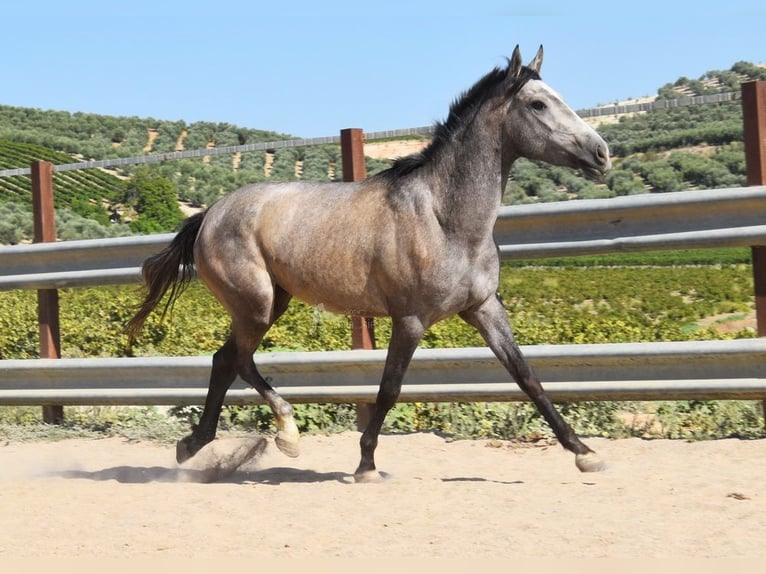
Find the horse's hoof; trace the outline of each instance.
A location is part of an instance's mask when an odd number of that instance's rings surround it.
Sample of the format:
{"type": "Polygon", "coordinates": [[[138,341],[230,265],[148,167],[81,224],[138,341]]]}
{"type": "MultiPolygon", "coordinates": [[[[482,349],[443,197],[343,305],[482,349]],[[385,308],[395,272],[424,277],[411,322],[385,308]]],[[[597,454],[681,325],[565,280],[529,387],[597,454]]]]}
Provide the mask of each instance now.
{"type": "Polygon", "coordinates": [[[576,467],[582,472],[600,472],[607,469],[607,464],[595,453],[591,451],[591,452],[576,455],[576,467]]]}
{"type": "Polygon", "coordinates": [[[280,431],[278,431],[275,437],[275,442],[280,451],[286,455],[293,458],[298,457],[300,453],[299,444],[299,435],[290,433],[290,434],[280,431]]]}
{"type": "Polygon", "coordinates": [[[176,460],[180,465],[195,455],[199,448],[195,448],[192,444],[193,440],[191,436],[188,436],[176,442],[176,460]]]}
{"type": "Polygon", "coordinates": [[[354,479],[356,483],[379,483],[384,481],[386,477],[381,473],[373,469],[374,470],[361,471],[363,472],[357,471],[354,475],[354,479]]]}

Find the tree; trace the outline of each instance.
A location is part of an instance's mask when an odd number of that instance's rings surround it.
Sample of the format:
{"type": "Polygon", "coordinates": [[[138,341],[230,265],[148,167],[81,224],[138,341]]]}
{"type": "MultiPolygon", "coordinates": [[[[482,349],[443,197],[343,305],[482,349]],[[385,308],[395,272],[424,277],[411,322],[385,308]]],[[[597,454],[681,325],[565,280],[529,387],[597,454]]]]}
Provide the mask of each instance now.
{"type": "Polygon", "coordinates": [[[635,175],[632,171],[621,169],[613,169],[607,176],[606,181],[609,188],[616,196],[623,196],[644,193],[645,191],[643,183],[635,175]]]}
{"type": "Polygon", "coordinates": [[[683,188],[683,181],[681,176],[666,160],[655,160],[657,161],[647,162],[642,166],[642,174],[648,184],[652,186],[654,192],[669,192],[678,191],[683,188]]]}
{"type": "Polygon", "coordinates": [[[740,141],[719,147],[714,154],[712,159],[722,164],[728,169],[730,173],[739,176],[746,176],[746,167],[744,150],[744,146],[740,141]]]}
{"type": "Polygon", "coordinates": [[[178,205],[176,192],[174,184],[166,178],[153,172],[148,168],[140,168],[134,172],[133,177],[126,182],[123,197],[123,203],[133,208],[139,216],[130,225],[132,231],[140,233],[151,233],[166,232],[175,230],[184,217],[178,205]]]}
{"type": "Polygon", "coordinates": [[[57,236],[59,240],[94,239],[108,237],[114,237],[130,235],[130,229],[127,225],[121,224],[115,224],[101,225],[97,221],[83,217],[68,209],[56,210],[56,224],[57,236]]]}
{"type": "Polygon", "coordinates": [[[10,202],[0,204],[0,244],[7,245],[19,244],[22,240],[31,238],[33,234],[33,223],[31,210],[19,204],[10,202]]]}
{"type": "Polygon", "coordinates": [[[738,175],[733,175],[725,165],[713,159],[697,154],[681,152],[673,152],[668,159],[669,164],[682,174],[682,178],[700,187],[710,189],[740,185],[744,183],[738,175]]]}

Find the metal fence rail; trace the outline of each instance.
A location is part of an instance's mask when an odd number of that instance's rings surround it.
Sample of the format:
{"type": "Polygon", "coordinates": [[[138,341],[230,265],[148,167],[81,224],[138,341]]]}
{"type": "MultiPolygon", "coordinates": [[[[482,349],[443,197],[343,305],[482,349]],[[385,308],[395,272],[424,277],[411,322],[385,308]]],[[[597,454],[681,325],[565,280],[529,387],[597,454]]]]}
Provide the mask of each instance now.
{"type": "MultiPolygon", "coordinates": [[[[721,341],[523,346],[523,352],[544,382],[551,399],[565,401],[599,400],[756,399],[766,398],[766,338],[721,341]]],[[[203,404],[211,365],[211,357],[156,357],[140,358],[0,360],[0,405],[76,405],[80,404],[169,405],[203,404]]],[[[358,351],[258,353],[259,369],[286,398],[294,402],[373,402],[386,356],[384,350],[358,351]]],[[[401,401],[519,401],[527,399],[487,348],[458,348],[454,349],[417,349],[402,388],[401,401]]],[[[262,403],[259,395],[238,380],[227,396],[228,404],[262,403]]]]}
{"type": "Polygon", "coordinates": [[[541,258],[634,251],[766,245],[766,185],[741,188],[688,191],[659,194],[647,194],[607,199],[581,200],[517,206],[502,209],[495,228],[495,236],[504,259],[541,258]]]}
{"type": "Polygon", "coordinates": [[[69,241],[52,243],[39,243],[0,247],[0,290],[23,289],[40,289],[64,287],[81,287],[98,285],[134,283],[140,281],[140,267],[143,260],[167,246],[174,234],[156,234],[154,235],[69,241]]]}
{"type": "MultiPolygon", "coordinates": [[[[753,187],[679,192],[505,207],[501,208],[495,228],[495,235],[502,259],[521,259],[631,251],[712,247],[766,245],[766,185],[753,187]]],[[[109,284],[134,283],[140,280],[140,265],[145,258],[163,248],[172,239],[173,233],[156,235],[47,243],[0,247],[0,290],[75,287],[109,284]]]]}
{"type": "Polygon", "coordinates": [[[577,114],[584,118],[591,118],[609,115],[619,115],[631,113],[644,112],[702,104],[721,103],[739,100],[741,99],[741,91],[691,96],[684,96],[679,98],[656,100],[640,103],[618,104],[577,111],[577,114]]]}

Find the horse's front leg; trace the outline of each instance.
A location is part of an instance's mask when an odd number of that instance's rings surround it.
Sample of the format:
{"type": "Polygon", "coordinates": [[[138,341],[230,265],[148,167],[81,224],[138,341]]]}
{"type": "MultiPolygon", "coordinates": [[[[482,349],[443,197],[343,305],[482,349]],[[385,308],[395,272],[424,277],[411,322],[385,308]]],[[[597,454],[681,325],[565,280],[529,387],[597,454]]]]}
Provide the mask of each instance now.
{"type": "Polygon", "coordinates": [[[416,348],[422,336],[424,329],[422,322],[416,317],[409,317],[402,319],[394,319],[392,323],[392,332],[385,366],[376,401],[370,421],[360,440],[361,459],[358,467],[354,474],[356,482],[372,482],[380,480],[381,476],[375,466],[374,455],[378,442],[378,437],[386,415],[396,402],[400,393],[403,378],[416,348]]]}
{"type": "Polygon", "coordinates": [[[605,463],[577,437],[570,425],[564,420],[547,395],[538,379],[524,357],[515,339],[504,308],[498,296],[492,296],[476,307],[463,312],[459,315],[479,331],[489,346],[520,387],[529,397],[550,426],[562,446],[576,455],[576,465],[583,472],[603,471],[606,467],[605,463]]]}

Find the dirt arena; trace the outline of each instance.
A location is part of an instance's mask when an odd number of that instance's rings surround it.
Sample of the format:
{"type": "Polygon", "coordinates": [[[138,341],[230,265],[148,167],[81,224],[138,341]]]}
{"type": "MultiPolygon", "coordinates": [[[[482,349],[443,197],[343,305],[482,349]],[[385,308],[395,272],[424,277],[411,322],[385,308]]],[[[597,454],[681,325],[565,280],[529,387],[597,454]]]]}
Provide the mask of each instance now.
{"type": "Polygon", "coordinates": [[[175,464],[173,447],[113,439],[52,442],[6,443],[0,447],[0,559],[34,557],[304,558],[308,557],[575,558],[634,558],[766,557],[766,440],[726,440],[690,443],[679,441],[629,439],[588,441],[611,465],[605,473],[583,475],[576,470],[573,457],[557,446],[523,446],[497,441],[447,441],[433,434],[382,435],[377,458],[379,468],[388,474],[387,480],[374,484],[355,484],[351,475],[358,461],[358,432],[302,438],[302,456],[291,460],[280,453],[270,438],[262,455],[218,483],[202,483],[175,464]]]}

